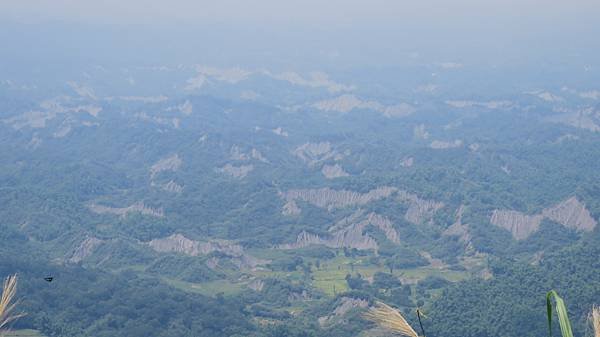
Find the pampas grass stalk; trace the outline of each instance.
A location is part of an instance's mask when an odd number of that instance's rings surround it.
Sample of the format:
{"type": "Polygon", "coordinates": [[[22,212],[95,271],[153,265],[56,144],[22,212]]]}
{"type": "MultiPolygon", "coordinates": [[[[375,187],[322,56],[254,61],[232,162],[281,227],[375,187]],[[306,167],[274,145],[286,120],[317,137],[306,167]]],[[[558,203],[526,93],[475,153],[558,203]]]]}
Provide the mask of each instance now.
{"type": "Polygon", "coordinates": [[[377,302],[374,307],[370,308],[369,311],[364,314],[364,317],[380,326],[403,336],[410,337],[418,337],[418,335],[412,327],[408,323],[399,311],[381,302],[377,302]]]}
{"type": "Polygon", "coordinates": [[[0,336],[7,325],[11,322],[24,315],[22,314],[12,314],[18,302],[13,301],[16,294],[17,286],[17,275],[15,274],[7,277],[4,283],[2,294],[0,298],[0,336]]]}
{"type": "Polygon", "coordinates": [[[594,306],[591,313],[590,314],[590,320],[593,328],[594,336],[595,337],[600,337],[600,307],[594,306]]]}

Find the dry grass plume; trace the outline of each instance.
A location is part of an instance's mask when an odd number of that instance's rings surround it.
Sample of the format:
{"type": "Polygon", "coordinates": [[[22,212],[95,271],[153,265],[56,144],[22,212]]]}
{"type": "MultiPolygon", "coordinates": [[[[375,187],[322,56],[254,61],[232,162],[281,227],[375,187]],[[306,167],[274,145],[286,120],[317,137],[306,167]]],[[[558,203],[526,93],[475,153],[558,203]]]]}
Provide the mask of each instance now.
{"type": "Polygon", "coordinates": [[[364,315],[365,318],[379,325],[380,326],[400,335],[408,337],[418,337],[418,335],[412,327],[408,323],[399,311],[381,302],[377,302],[374,307],[370,308],[364,315]]]}
{"type": "Polygon", "coordinates": [[[18,302],[14,301],[14,298],[16,294],[17,286],[17,275],[16,274],[7,277],[3,284],[2,294],[0,298],[0,336],[8,324],[24,315],[22,314],[14,314],[13,312],[18,302]]]}
{"type": "Polygon", "coordinates": [[[594,336],[595,337],[600,337],[600,307],[594,306],[591,313],[590,314],[590,320],[592,325],[594,336]]]}

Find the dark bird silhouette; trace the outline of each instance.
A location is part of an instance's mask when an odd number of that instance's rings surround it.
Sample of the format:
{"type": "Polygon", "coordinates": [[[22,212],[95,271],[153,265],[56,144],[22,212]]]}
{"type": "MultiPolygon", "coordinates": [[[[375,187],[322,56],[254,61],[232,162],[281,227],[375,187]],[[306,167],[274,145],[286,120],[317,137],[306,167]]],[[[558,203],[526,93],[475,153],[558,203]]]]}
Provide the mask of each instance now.
{"type": "Polygon", "coordinates": [[[54,278],[52,277],[45,277],[44,280],[48,282],[52,282],[54,278]]]}

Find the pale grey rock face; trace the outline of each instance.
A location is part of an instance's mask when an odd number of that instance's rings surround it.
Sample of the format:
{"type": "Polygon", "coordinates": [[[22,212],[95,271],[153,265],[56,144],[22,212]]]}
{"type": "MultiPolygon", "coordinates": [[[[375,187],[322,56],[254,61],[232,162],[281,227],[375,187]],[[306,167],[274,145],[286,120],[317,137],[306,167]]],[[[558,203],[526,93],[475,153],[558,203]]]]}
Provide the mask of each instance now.
{"type": "Polygon", "coordinates": [[[284,200],[288,202],[300,200],[321,208],[325,208],[329,210],[351,206],[357,206],[366,204],[373,201],[388,197],[398,190],[392,187],[380,187],[365,193],[361,193],[345,190],[334,190],[329,188],[315,189],[305,189],[291,190],[281,194],[284,200]]]}
{"type": "Polygon", "coordinates": [[[4,123],[9,124],[16,130],[19,130],[25,127],[36,128],[46,128],[46,122],[55,118],[57,114],[53,112],[33,111],[29,111],[20,115],[10,118],[4,120],[4,123]]]}
{"type": "Polygon", "coordinates": [[[248,288],[258,292],[261,292],[263,289],[265,284],[263,283],[265,282],[259,279],[253,279],[247,286],[248,288]]]}
{"type": "Polygon", "coordinates": [[[169,192],[178,194],[182,192],[183,190],[183,186],[180,185],[175,182],[176,181],[171,180],[165,184],[161,185],[161,188],[166,191],[169,192]]]}
{"type": "Polygon", "coordinates": [[[515,107],[515,103],[508,101],[495,101],[481,102],[465,100],[449,100],[444,103],[455,108],[464,108],[477,107],[481,107],[489,109],[509,109],[515,107]]]}
{"type": "Polygon", "coordinates": [[[453,236],[458,237],[461,242],[466,244],[470,243],[472,237],[470,235],[468,226],[462,222],[462,218],[465,208],[462,204],[457,211],[456,215],[456,219],[454,223],[443,232],[442,235],[447,236],[453,236]]]}
{"type": "Polygon", "coordinates": [[[264,163],[268,163],[268,160],[264,157],[260,151],[255,148],[252,148],[249,153],[245,153],[239,146],[234,145],[230,150],[230,160],[241,161],[256,160],[264,163]]]}
{"type": "Polygon", "coordinates": [[[314,104],[313,106],[318,109],[323,111],[330,112],[330,111],[337,112],[346,113],[356,109],[362,108],[367,109],[372,108],[370,102],[364,102],[355,96],[348,94],[337,97],[333,99],[320,101],[314,104]]]}
{"type": "Polygon", "coordinates": [[[240,161],[248,160],[249,158],[249,156],[241,150],[238,146],[235,145],[231,147],[230,152],[230,159],[240,161]]]}
{"type": "Polygon", "coordinates": [[[81,97],[90,99],[95,100],[97,100],[97,96],[96,96],[94,91],[92,88],[82,84],[72,81],[70,81],[66,83],[81,97]]]}
{"type": "Polygon", "coordinates": [[[524,239],[533,233],[539,230],[540,223],[545,218],[555,222],[567,228],[573,229],[577,231],[593,231],[597,224],[597,221],[591,217],[591,215],[584,205],[576,197],[572,197],[562,202],[543,210],[541,214],[531,215],[526,215],[517,211],[499,210],[495,210],[492,214],[490,221],[493,224],[509,230],[515,239],[520,240],[524,239]]]}
{"type": "Polygon", "coordinates": [[[328,74],[321,72],[311,72],[308,77],[304,77],[295,72],[287,72],[276,74],[265,72],[266,75],[278,80],[285,81],[295,85],[316,88],[324,88],[333,93],[345,91],[351,91],[356,88],[353,86],[337,83],[329,78],[328,74]]]}
{"type": "Polygon", "coordinates": [[[72,130],[72,127],[68,121],[65,121],[57,131],[53,133],[53,137],[56,138],[63,138],[67,136],[72,130]]]}
{"type": "Polygon", "coordinates": [[[367,225],[372,225],[376,227],[382,231],[385,235],[387,239],[396,244],[400,243],[398,232],[394,229],[393,225],[389,219],[375,213],[370,213],[367,217],[367,225]]]}
{"type": "Polygon", "coordinates": [[[156,96],[125,96],[109,97],[103,98],[108,101],[118,100],[135,102],[150,103],[159,103],[164,102],[168,100],[168,97],[163,95],[160,95],[156,96]]]}
{"type": "Polygon", "coordinates": [[[384,186],[372,190],[366,193],[361,193],[345,190],[334,190],[329,188],[315,189],[304,189],[292,190],[279,194],[286,201],[282,213],[285,215],[298,215],[301,211],[297,204],[298,201],[303,201],[318,207],[327,209],[329,211],[336,209],[364,205],[374,201],[389,197],[396,193],[398,194],[398,201],[409,205],[408,209],[405,215],[405,219],[411,223],[418,224],[431,220],[436,211],[444,207],[443,203],[430,200],[421,199],[417,195],[406,192],[393,187],[384,186]]]}
{"type": "Polygon", "coordinates": [[[226,164],[226,165],[216,170],[217,172],[226,174],[234,178],[238,179],[242,179],[246,177],[250,172],[254,170],[254,166],[252,164],[248,165],[244,165],[236,166],[230,164],[226,164]]]}
{"type": "Polygon", "coordinates": [[[435,149],[445,149],[458,148],[463,146],[463,141],[461,140],[455,140],[451,142],[447,141],[443,141],[435,140],[431,142],[430,147],[430,148],[435,149]]]}
{"type": "Polygon", "coordinates": [[[247,79],[253,72],[246,70],[237,67],[235,68],[220,68],[205,66],[197,66],[196,69],[197,73],[205,76],[210,77],[219,81],[226,82],[232,84],[240,82],[247,79]]]}
{"type": "Polygon", "coordinates": [[[180,122],[181,122],[179,118],[167,118],[163,117],[153,116],[145,112],[140,112],[135,114],[134,113],[134,117],[141,121],[142,121],[158,125],[164,127],[172,128],[177,129],[180,127],[180,122]]]}
{"type": "Polygon", "coordinates": [[[547,91],[543,91],[537,90],[539,91],[535,91],[527,92],[525,93],[536,97],[544,101],[549,102],[563,102],[564,98],[547,91]]]}
{"type": "Polygon", "coordinates": [[[405,103],[401,103],[396,105],[386,107],[381,111],[385,117],[392,118],[397,118],[404,117],[408,116],[412,114],[416,111],[416,108],[409,104],[405,103]]]}
{"type": "Polygon", "coordinates": [[[153,239],[147,244],[156,251],[159,252],[172,252],[181,253],[186,255],[195,256],[200,255],[200,251],[199,242],[194,241],[187,238],[180,234],[175,234],[166,238],[158,239],[153,239]]]}
{"type": "Polygon", "coordinates": [[[329,229],[329,234],[323,237],[303,231],[299,234],[294,243],[280,245],[279,249],[296,249],[306,247],[313,245],[323,245],[332,248],[355,248],[361,250],[378,249],[378,245],[375,239],[365,233],[368,226],[374,226],[383,232],[390,241],[397,244],[399,243],[399,236],[389,219],[374,213],[364,215],[362,211],[357,211],[352,215],[340,221],[329,229]]]}
{"type": "Polygon", "coordinates": [[[33,150],[34,150],[40,146],[43,142],[43,140],[36,134],[33,135],[30,141],[27,146],[28,149],[33,150]]]}
{"type": "Polygon", "coordinates": [[[1,120],[6,124],[10,124],[13,129],[18,130],[28,127],[34,129],[41,129],[47,127],[47,122],[52,120],[60,116],[66,116],[58,130],[54,132],[54,137],[59,138],[66,136],[77,122],[74,116],[81,113],[86,113],[94,117],[97,117],[102,108],[95,105],[80,105],[74,106],[71,101],[71,97],[59,97],[41,102],[40,105],[41,110],[31,110],[12,117],[1,120]]]}
{"type": "Polygon", "coordinates": [[[597,100],[600,100],[600,91],[598,90],[589,90],[591,91],[587,91],[579,93],[579,96],[582,98],[597,100]]]}
{"type": "Polygon", "coordinates": [[[201,242],[189,239],[180,234],[174,234],[165,238],[152,240],[147,244],[157,252],[170,252],[179,253],[192,256],[206,255],[213,252],[219,252],[234,256],[239,256],[243,255],[243,250],[241,246],[222,240],[218,240],[207,242],[201,242]]]}
{"type": "Polygon", "coordinates": [[[296,239],[296,242],[289,244],[284,244],[279,246],[278,248],[283,249],[294,249],[306,247],[313,245],[326,245],[327,241],[318,236],[319,235],[309,233],[303,230],[296,239]]]}
{"type": "Polygon", "coordinates": [[[335,308],[333,313],[337,316],[341,316],[347,313],[350,309],[360,307],[360,308],[364,308],[368,307],[368,300],[344,297],[343,299],[342,297],[342,302],[339,306],[335,308]]]}
{"type": "Polygon", "coordinates": [[[110,214],[119,216],[124,217],[131,213],[138,213],[144,215],[156,217],[164,217],[164,213],[163,209],[157,209],[146,206],[143,202],[137,202],[127,207],[118,208],[116,207],[111,207],[95,204],[91,204],[87,207],[93,212],[99,214],[110,214]]]}
{"type": "MultiPolygon", "coordinates": [[[[213,240],[206,242],[202,242],[189,239],[180,234],[174,234],[168,237],[158,239],[154,239],[146,244],[154,250],[161,253],[177,253],[192,256],[196,256],[207,255],[213,252],[218,252],[227,256],[232,263],[240,269],[253,269],[261,265],[269,263],[269,261],[256,258],[244,252],[242,247],[232,242],[224,240],[213,240]]],[[[218,265],[218,261],[211,262],[214,266],[218,265]]]]}
{"type": "Polygon", "coordinates": [[[86,237],[74,250],[70,255],[70,257],[66,260],[70,263],[78,263],[82,261],[88,257],[94,252],[96,248],[104,243],[104,241],[94,237],[86,237]]]}
{"type": "Polygon", "coordinates": [[[288,301],[306,301],[312,299],[312,296],[305,290],[300,291],[302,292],[293,292],[289,293],[288,297],[288,301]]]}
{"type": "Polygon", "coordinates": [[[188,79],[184,88],[184,90],[193,91],[200,89],[207,83],[214,81],[224,82],[234,84],[246,80],[253,72],[238,68],[218,68],[199,65],[195,67],[197,74],[193,77],[188,79]]]}
{"type": "Polygon", "coordinates": [[[554,111],[560,113],[560,114],[546,118],[550,122],[559,123],[571,126],[577,128],[593,132],[600,132],[600,112],[591,107],[586,108],[574,110],[575,109],[555,108],[554,111]]]}
{"type": "Polygon", "coordinates": [[[408,158],[404,158],[400,164],[403,167],[412,167],[414,164],[414,158],[412,157],[406,157],[408,158]]]}
{"type": "Polygon", "coordinates": [[[345,94],[332,99],[324,100],[314,103],[313,107],[321,111],[330,112],[347,113],[356,109],[363,109],[377,111],[389,118],[398,117],[404,117],[410,115],[416,111],[414,107],[405,103],[397,104],[399,105],[386,106],[376,101],[364,101],[351,94],[345,94]]]}
{"type": "Polygon", "coordinates": [[[187,116],[191,115],[193,112],[193,107],[192,103],[188,100],[186,100],[183,104],[178,106],[178,108],[180,112],[187,116]]]}
{"type": "Polygon", "coordinates": [[[297,206],[296,202],[292,200],[290,200],[284,204],[282,212],[283,215],[297,215],[301,213],[301,209],[297,206]]]}
{"type": "Polygon", "coordinates": [[[341,165],[337,164],[333,165],[324,165],[321,170],[322,174],[328,179],[332,179],[351,176],[346,172],[345,172],[341,165]]]}
{"type": "Polygon", "coordinates": [[[590,213],[586,208],[584,204],[579,201],[576,197],[572,197],[552,207],[543,210],[542,215],[553,221],[558,223],[568,228],[580,231],[591,231],[597,226],[597,221],[593,219],[590,213]]]}
{"type": "Polygon", "coordinates": [[[340,304],[332,311],[331,315],[319,317],[318,321],[321,326],[325,326],[334,322],[336,318],[344,316],[347,313],[352,309],[357,308],[368,308],[369,304],[368,300],[348,297],[342,297],[340,304]]]}
{"type": "Polygon", "coordinates": [[[333,233],[332,237],[328,239],[325,245],[335,248],[344,248],[342,247],[361,249],[359,250],[378,249],[378,244],[374,239],[368,235],[364,234],[365,224],[361,223],[353,224],[346,228],[333,233]]]}
{"type": "Polygon", "coordinates": [[[311,167],[316,165],[320,163],[331,159],[336,160],[342,159],[343,155],[334,150],[330,142],[321,142],[319,143],[306,143],[300,146],[293,151],[293,154],[299,158],[311,167]]]}
{"type": "Polygon", "coordinates": [[[255,160],[265,163],[267,163],[269,162],[263,155],[260,151],[254,148],[253,148],[250,153],[250,157],[255,160]]]}
{"type": "Polygon", "coordinates": [[[431,220],[436,211],[444,207],[444,203],[431,200],[422,199],[414,194],[409,193],[405,191],[398,191],[398,198],[401,202],[408,203],[409,207],[405,215],[405,219],[410,222],[414,224],[418,224],[431,220]]]}
{"type": "Polygon", "coordinates": [[[538,230],[544,216],[538,215],[534,215],[532,216],[524,214],[520,212],[507,210],[494,210],[492,214],[490,222],[495,225],[504,228],[509,231],[515,239],[520,240],[527,238],[530,235],[538,230]]]}
{"type": "Polygon", "coordinates": [[[424,140],[428,139],[430,135],[429,134],[426,130],[426,128],[424,124],[422,124],[415,126],[413,129],[413,135],[415,138],[424,140]]]}
{"type": "Polygon", "coordinates": [[[289,133],[283,130],[281,127],[278,127],[274,129],[273,128],[272,132],[277,135],[284,137],[288,137],[289,135],[289,133]]]}
{"type": "Polygon", "coordinates": [[[151,178],[153,178],[159,173],[165,171],[176,171],[180,168],[183,163],[182,159],[177,155],[179,154],[175,154],[168,157],[162,159],[157,162],[151,166],[150,171],[151,178]]]}

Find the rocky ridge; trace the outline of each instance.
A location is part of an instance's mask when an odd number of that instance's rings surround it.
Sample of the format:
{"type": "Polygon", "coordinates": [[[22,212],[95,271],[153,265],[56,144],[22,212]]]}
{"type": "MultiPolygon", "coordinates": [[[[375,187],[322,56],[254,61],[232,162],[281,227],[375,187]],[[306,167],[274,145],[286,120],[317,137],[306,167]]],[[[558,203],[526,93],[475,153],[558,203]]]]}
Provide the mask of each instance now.
{"type": "Polygon", "coordinates": [[[318,321],[321,326],[329,325],[337,318],[342,316],[349,312],[351,309],[358,308],[367,308],[369,305],[369,301],[365,299],[354,298],[348,297],[342,297],[339,305],[332,311],[331,315],[319,317],[318,321]]]}
{"type": "Polygon", "coordinates": [[[376,111],[381,113],[386,117],[402,117],[407,116],[415,112],[417,110],[412,106],[405,103],[389,106],[383,105],[382,103],[375,101],[364,101],[353,95],[349,94],[345,94],[332,99],[324,100],[314,103],[313,107],[319,110],[327,112],[334,112],[347,113],[356,109],[364,109],[376,111]]]}
{"type": "Polygon", "coordinates": [[[96,249],[98,247],[104,243],[104,241],[97,238],[88,236],[70,253],[68,259],[67,257],[67,262],[72,263],[78,263],[82,261],[86,258],[90,256],[96,249]]]}
{"type": "Polygon", "coordinates": [[[133,204],[127,207],[118,208],[114,207],[110,207],[96,204],[95,203],[88,205],[88,209],[97,214],[108,214],[117,215],[122,217],[126,217],[129,213],[139,213],[143,215],[151,216],[156,217],[164,217],[164,212],[162,208],[158,209],[147,206],[141,201],[133,204]]]}
{"type": "Polygon", "coordinates": [[[344,170],[341,165],[337,164],[333,165],[324,165],[321,170],[322,174],[328,179],[333,179],[343,177],[347,177],[351,175],[345,171],[344,170]]]}
{"type": "Polygon", "coordinates": [[[366,193],[362,193],[345,190],[334,190],[329,188],[313,189],[302,189],[290,190],[279,195],[287,202],[285,203],[283,213],[287,215],[296,214],[301,209],[297,206],[296,201],[300,200],[321,208],[325,208],[331,211],[337,208],[342,208],[350,206],[357,206],[364,205],[370,202],[388,197],[398,190],[396,188],[384,186],[372,190],[366,193]]]}
{"type": "Polygon", "coordinates": [[[230,164],[226,164],[226,165],[220,168],[216,169],[217,172],[226,174],[234,178],[241,179],[245,178],[250,172],[254,170],[254,166],[252,164],[246,165],[235,166],[230,164]]]}
{"type": "Polygon", "coordinates": [[[269,261],[258,259],[244,252],[242,247],[229,241],[223,240],[213,240],[206,242],[201,242],[189,239],[181,234],[174,234],[168,237],[158,239],[154,239],[147,243],[153,250],[162,253],[178,253],[190,256],[196,256],[207,255],[214,252],[220,253],[229,257],[232,263],[241,269],[253,269],[260,265],[268,263],[269,261]]]}
{"type": "Polygon", "coordinates": [[[180,168],[183,163],[182,159],[177,155],[179,154],[175,154],[168,157],[161,159],[150,167],[150,173],[152,180],[159,173],[165,171],[171,171],[175,172],[180,168]]]}
{"type": "Polygon", "coordinates": [[[399,237],[390,220],[375,213],[371,213],[365,216],[362,211],[357,211],[352,215],[340,221],[329,229],[329,235],[324,237],[304,231],[299,234],[294,243],[281,245],[277,248],[284,249],[295,249],[307,247],[313,245],[323,245],[332,248],[355,248],[361,250],[378,249],[378,245],[375,239],[369,235],[364,233],[368,226],[373,226],[381,230],[390,241],[397,244],[400,242],[399,237]]]}
{"type": "Polygon", "coordinates": [[[431,221],[434,214],[438,210],[444,207],[444,203],[431,200],[426,200],[421,198],[414,194],[403,191],[398,191],[398,200],[404,203],[408,203],[409,206],[405,215],[405,219],[410,222],[414,224],[419,224],[425,221],[431,221]]]}
{"type": "Polygon", "coordinates": [[[337,161],[343,159],[344,154],[340,153],[335,150],[330,142],[322,142],[318,143],[306,143],[296,148],[292,153],[299,158],[311,167],[313,167],[322,162],[329,160],[333,160],[337,161]]]}
{"type": "Polygon", "coordinates": [[[518,240],[522,240],[539,230],[541,221],[545,218],[560,224],[565,227],[578,231],[590,232],[597,226],[597,221],[591,217],[591,215],[584,205],[576,197],[572,197],[554,206],[544,209],[541,214],[527,215],[517,211],[505,210],[494,210],[489,221],[495,225],[506,229],[511,232],[514,238],[518,240]]]}
{"type": "Polygon", "coordinates": [[[461,140],[455,140],[451,142],[447,141],[443,141],[435,140],[431,142],[430,147],[430,148],[435,149],[445,149],[458,148],[463,146],[463,141],[461,140]]]}
{"type": "Polygon", "coordinates": [[[233,146],[230,150],[230,157],[232,160],[241,161],[247,161],[253,159],[264,163],[268,163],[268,160],[264,157],[260,151],[254,148],[251,149],[250,153],[246,153],[238,146],[233,146]]]}
{"type": "Polygon", "coordinates": [[[456,216],[455,222],[442,233],[443,236],[453,236],[458,237],[461,242],[470,246],[472,237],[469,231],[468,225],[462,223],[462,218],[465,208],[462,204],[457,211],[456,216]]]}

